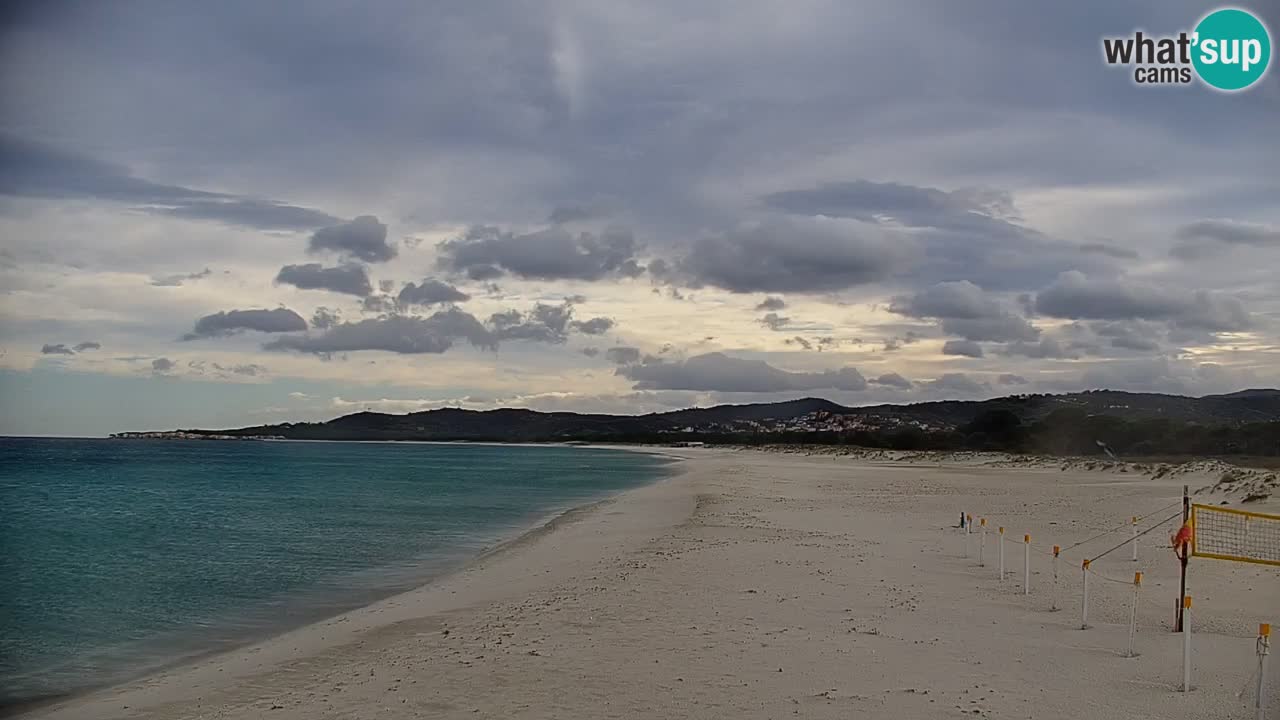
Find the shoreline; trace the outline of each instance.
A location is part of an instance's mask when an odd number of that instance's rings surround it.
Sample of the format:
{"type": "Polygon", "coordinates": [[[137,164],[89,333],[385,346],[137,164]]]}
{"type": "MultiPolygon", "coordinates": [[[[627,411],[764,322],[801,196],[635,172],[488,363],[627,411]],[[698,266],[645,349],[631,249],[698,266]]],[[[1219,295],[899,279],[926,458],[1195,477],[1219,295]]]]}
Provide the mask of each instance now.
{"type": "MultiPolygon", "coordinates": [[[[530,515],[530,521],[487,543],[477,551],[445,562],[440,568],[409,583],[394,587],[366,588],[368,595],[356,603],[339,610],[317,611],[308,614],[299,622],[264,625],[255,633],[211,647],[157,659],[108,682],[83,687],[63,693],[21,700],[0,706],[0,718],[31,718],[90,700],[96,696],[166,677],[220,658],[249,650],[295,633],[341,621],[348,615],[376,610],[378,606],[402,596],[422,591],[479,567],[486,562],[512,552],[584,516],[626,494],[672,480],[681,474],[677,464],[688,458],[653,448],[633,448],[599,445],[522,444],[505,443],[466,443],[502,446],[532,446],[581,448],[651,455],[665,458],[671,461],[664,469],[658,469],[653,478],[636,487],[607,492],[602,496],[578,504],[559,506],[530,515]]],[[[396,441],[286,441],[282,442],[400,442],[396,441]]],[[[455,445],[459,443],[425,441],[419,444],[455,445]]]]}
{"type": "Polygon", "coordinates": [[[1152,477],[1092,469],[897,462],[742,450],[684,449],[676,474],[567,511],[438,581],[238,650],[23,715],[56,720],[99,718],[189,720],[201,718],[434,717],[888,717],[1185,718],[1234,717],[1243,706],[1238,693],[1252,671],[1254,629],[1261,620],[1274,622],[1280,579],[1269,568],[1195,559],[1189,576],[1197,607],[1194,693],[1177,693],[1182,641],[1168,627],[1178,568],[1157,532],[1142,543],[1140,564],[1117,552],[1094,564],[1101,581],[1091,591],[1090,630],[1080,630],[1078,562],[1122,540],[1090,537],[1178,500],[1187,477],[1152,477]],[[1018,572],[1002,581],[993,576],[991,536],[984,568],[954,526],[957,510],[1008,527],[1017,539],[1009,564],[1018,572]],[[1139,611],[1138,658],[1123,656],[1132,591],[1124,577],[1138,568],[1146,573],[1139,611]],[[1030,596],[1022,593],[1022,533],[1035,537],[1030,596]],[[1050,543],[1065,547],[1061,583],[1054,582],[1046,554],[1050,543]]]}

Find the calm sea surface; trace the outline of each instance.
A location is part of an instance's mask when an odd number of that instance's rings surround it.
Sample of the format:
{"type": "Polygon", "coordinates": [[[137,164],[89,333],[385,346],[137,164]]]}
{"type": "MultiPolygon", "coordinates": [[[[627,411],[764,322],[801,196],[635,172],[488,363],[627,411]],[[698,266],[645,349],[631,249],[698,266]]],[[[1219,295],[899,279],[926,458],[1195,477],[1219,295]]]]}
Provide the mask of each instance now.
{"type": "Polygon", "coordinates": [[[115,682],[182,657],[228,646],[349,609],[438,575],[553,512],[652,481],[670,471],[670,462],[654,456],[587,448],[471,446],[412,444],[35,439],[0,438],[0,705],[22,702],[115,682]]]}

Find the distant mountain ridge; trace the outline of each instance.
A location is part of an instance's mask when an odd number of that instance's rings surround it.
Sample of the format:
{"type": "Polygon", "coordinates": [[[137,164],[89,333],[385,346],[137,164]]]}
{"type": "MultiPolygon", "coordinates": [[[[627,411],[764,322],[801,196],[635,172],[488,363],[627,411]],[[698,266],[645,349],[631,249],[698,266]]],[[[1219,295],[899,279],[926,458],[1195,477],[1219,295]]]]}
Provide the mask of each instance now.
{"type": "Polygon", "coordinates": [[[1078,413],[1083,417],[1104,416],[1124,421],[1167,421],[1183,425],[1223,426],[1280,422],[1280,389],[1251,389],[1227,394],[1198,397],[1102,390],[1058,395],[1016,395],[980,401],[938,401],[912,404],[848,407],[817,397],[778,402],[694,408],[642,415],[589,414],[509,408],[482,411],[446,408],[403,414],[360,412],[317,423],[285,423],[224,430],[188,430],[183,432],[197,435],[325,440],[414,440],[519,442],[631,440],[675,433],[719,435],[747,432],[763,433],[804,431],[809,420],[824,418],[828,428],[833,418],[846,427],[880,430],[909,427],[928,432],[953,432],[993,413],[1016,418],[1019,424],[1040,422],[1060,409],[1078,413]]]}

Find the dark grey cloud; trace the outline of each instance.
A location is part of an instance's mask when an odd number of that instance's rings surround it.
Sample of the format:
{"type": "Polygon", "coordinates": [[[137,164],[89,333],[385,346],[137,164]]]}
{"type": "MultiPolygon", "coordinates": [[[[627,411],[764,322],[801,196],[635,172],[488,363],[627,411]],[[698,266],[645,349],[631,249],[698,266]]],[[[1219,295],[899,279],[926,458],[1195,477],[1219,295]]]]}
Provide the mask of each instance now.
{"type": "Polygon", "coordinates": [[[943,344],[942,352],[944,355],[963,356],[975,358],[980,358],[984,357],[984,352],[982,347],[979,343],[969,340],[949,340],[943,344]]]}
{"type": "Polygon", "coordinates": [[[913,383],[898,373],[886,373],[870,380],[867,382],[874,384],[908,390],[913,387],[913,383]]]}
{"type": "Polygon", "coordinates": [[[972,280],[986,288],[1003,289],[1038,287],[1059,272],[1080,267],[1106,266],[1110,261],[1103,257],[1092,257],[1078,245],[1057,241],[1018,222],[1017,210],[1009,192],[987,189],[963,189],[952,191],[894,183],[857,180],[825,183],[814,188],[785,190],[767,195],[761,200],[767,207],[798,215],[855,219],[878,227],[910,229],[909,236],[917,242],[927,260],[904,273],[917,279],[972,280]]]}
{"type": "Polygon", "coordinates": [[[1087,243],[1083,243],[1078,246],[1081,251],[1087,253],[1094,253],[1118,259],[1125,259],[1130,260],[1139,258],[1140,254],[1134,250],[1106,243],[1096,242],[1091,242],[1087,243]]]}
{"type": "Polygon", "coordinates": [[[71,151],[0,132],[0,166],[6,169],[0,179],[0,194],[27,197],[62,199],[91,199],[134,205],[144,212],[187,219],[215,221],[225,224],[267,230],[307,230],[338,220],[323,212],[275,201],[197,190],[180,186],[157,183],[136,177],[126,168],[71,151]]]}
{"type": "Polygon", "coordinates": [[[786,308],[786,303],[784,299],[776,296],[769,296],[755,306],[757,311],[778,311],[786,308]]]}
{"type": "Polygon", "coordinates": [[[791,292],[812,293],[845,289],[882,280],[910,262],[914,256],[912,240],[907,236],[893,237],[878,229],[851,221],[820,218],[789,218],[771,220],[746,226],[720,234],[702,236],[694,240],[690,251],[678,264],[677,269],[685,284],[691,287],[710,285],[734,292],[791,292]]]}
{"type": "Polygon", "coordinates": [[[1010,310],[976,285],[968,281],[949,281],[936,284],[914,294],[895,297],[891,302],[889,311],[911,317],[937,319],[943,331],[950,335],[957,335],[969,341],[991,341],[995,342],[1035,340],[1041,332],[1024,318],[1010,310]]]}
{"type": "Polygon", "coordinates": [[[396,257],[397,249],[387,242],[387,226],[371,215],[364,215],[347,222],[321,228],[312,233],[307,250],[314,253],[328,251],[341,254],[370,263],[386,262],[396,257]]]}
{"type": "Polygon", "coordinates": [[[1197,259],[1218,251],[1227,246],[1280,247],[1280,228],[1265,225],[1225,219],[1205,219],[1180,226],[1175,233],[1176,243],[1170,251],[1176,257],[1189,260],[1197,259]]]}
{"type": "Polygon", "coordinates": [[[496,340],[522,340],[555,344],[564,343],[567,339],[572,313],[572,306],[567,303],[560,305],[550,305],[538,303],[527,314],[514,309],[490,315],[489,324],[496,340]]]}
{"type": "Polygon", "coordinates": [[[589,346],[581,349],[580,351],[584,356],[592,358],[597,357],[600,353],[599,348],[589,346]]]}
{"type": "Polygon", "coordinates": [[[405,285],[401,290],[397,299],[402,306],[417,305],[427,306],[435,304],[464,302],[470,299],[470,295],[445,282],[432,278],[426,278],[416,285],[411,282],[405,285]]]}
{"type": "Polygon", "coordinates": [[[172,371],[177,366],[171,359],[162,357],[152,360],[151,365],[152,372],[156,374],[166,374],[172,371]]]}
{"type": "Polygon", "coordinates": [[[784,340],[784,343],[788,345],[797,345],[801,347],[805,350],[813,350],[813,343],[807,339],[801,336],[795,336],[784,340]]]}
{"type": "Polygon", "coordinates": [[[175,274],[153,277],[150,282],[151,286],[164,287],[173,287],[182,286],[185,282],[202,279],[211,275],[212,271],[206,267],[201,271],[193,273],[181,274],[175,274]]]}
{"type": "Polygon", "coordinates": [[[626,346],[617,346],[606,349],[606,358],[611,362],[618,365],[628,365],[638,363],[641,358],[641,353],[638,348],[626,346]]]}
{"type": "Polygon", "coordinates": [[[656,360],[640,364],[622,366],[615,372],[635,383],[635,389],[654,390],[677,390],[756,393],[761,392],[831,390],[862,391],[868,383],[854,367],[818,372],[791,372],[779,369],[762,361],[737,358],[716,352],[692,357],[682,361],[670,361],[656,360]]]}
{"type": "Polygon", "coordinates": [[[192,199],[174,206],[149,208],[151,212],[166,216],[191,220],[204,220],[270,231],[306,230],[342,222],[341,219],[321,211],[273,201],[244,198],[221,198],[217,199],[192,199]]]}
{"type": "Polygon", "coordinates": [[[95,341],[85,341],[75,345],[72,349],[77,353],[89,350],[96,350],[101,349],[102,345],[95,341]]]}
{"type": "Polygon", "coordinates": [[[1042,314],[1061,318],[1111,320],[1139,319],[1168,321],[1180,327],[1215,332],[1238,331],[1250,328],[1254,322],[1240,301],[1232,297],[1203,290],[1189,291],[1118,278],[1094,278],[1075,271],[1064,273],[1036,296],[1036,310],[1042,314]]]}
{"type": "Polygon", "coordinates": [[[369,295],[374,291],[365,266],[353,263],[348,263],[333,267],[323,267],[319,262],[299,265],[287,265],[281,268],[276,277],[274,282],[292,285],[301,289],[323,290],[362,297],[369,295]]]}
{"type": "Polygon", "coordinates": [[[916,318],[942,318],[973,319],[997,317],[1005,312],[1001,305],[987,295],[981,288],[969,281],[939,283],[911,295],[895,297],[891,302],[889,311],[916,318]]]}
{"type": "Polygon", "coordinates": [[[338,353],[362,351],[382,351],[403,354],[438,354],[446,352],[458,342],[464,340],[477,347],[496,349],[496,340],[489,330],[473,316],[457,308],[449,308],[426,317],[392,316],[333,325],[321,334],[283,336],[264,345],[264,349],[271,351],[292,351],[326,356],[338,353]]]}
{"type": "Polygon", "coordinates": [[[1013,356],[1021,356],[1038,359],[1076,358],[1080,355],[1061,343],[1057,339],[1050,337],[1043,337],[1037,342],[1016,341],[1004,345],[1001,350],[1002,354],[1013,356]]]}
{"type": "Polygon", "coordinates": [[[74,355],[75,351],[63,344],[59,343],[60,344],[44,344],[41,349],[41,354],[52,355],[74,355]]]}
{"type": "Polygon", "coordinates": [[[316,329],[323,330],[341,322],[341,314],[340,310],[327,308],[322,306],[315,309],[311,321],[311,326],[316,329]]]}
{"type": "Polygon", "coordinates": [[[975,380],[962,373],[947,373],[925,384],[929,387],[948,395],[971,396],[990,392],[990,386],[985,383],[975,380]]]}
{"type": "Polygon", "coordinates": [[[997,377],[997,382],[1002,385],[1022,385],[1030,383],[1026,378],[1016,374],[1010,373],[1002,373],[997,377]]]}
{"type": "Polygon", "coordinates": [[[791,322],[791,318],[779,315],[775,312],[770,312],[758,320],[761,325],[773,331],[782,331],[791,322]]]}
{"type": "Polygon", "coordinates": [[[554,208],[548,217],[548,222],[554,224],[564,224],[588,220],[598,217],[600,213],[597,209],[579,206],[559,206],[554,208]]]}
{"type": "Polygon", "coordinates": [[[362,312],[369,313],[393,313],[399,309],[397,303],[396,298],[388,295],[371,295],[362,299],[361,306],[362,312]]]}
{"type": "Polygon", "coordinates": [[[225,366],[215,362],[210,365],[220,373],[227,374],[251,377],[256,377],[267,373],[267,368],[256,363],[238,364],[225,366]]]}
{"type": "Polygon", "coordinates": [[[615,323],[613,319],[606,317],[597,317],[582,321],[571,321],[571,327],[577,331],[587,335],[601,335],[607,332],[614,327],[615,323]]]}
{"type": "Polygon", "coordinates": [[[446,271],[464,274],[474,280],[487,280],[509,274],[520,278],[545,280],[570,279],[595,281],[610,276],[636,276],[643,272],[635,257],[639,246],[631,232],[620,229],[610,229],[598,234],[589,232],[573,233],[559,226],[531,233],[518,235],[489,226],[472,226],[460,237],[442,242],[437,246],[439,267],[446,271]]]}
{"type": "Polygon", "coordinates": [[[1107,339],[1112,347],[1139,351],[1155,351],[1161,348],[1161,340],[1167,333],[1157,323],[1141,320],[1125,320],[1121,321],[1102,321],[1089,323],[1090,330],[1099,337],[1107,339]]]}
{"type": "Polygon", "coordinates": [[[266,333],[279,333],[303,331],[307,329],[306,321],[294,311],[284,308],[222,311],[199,318],[196,322],[192,332],[182,338],[187,340],[228,335],[248,330],[266,333]]]}

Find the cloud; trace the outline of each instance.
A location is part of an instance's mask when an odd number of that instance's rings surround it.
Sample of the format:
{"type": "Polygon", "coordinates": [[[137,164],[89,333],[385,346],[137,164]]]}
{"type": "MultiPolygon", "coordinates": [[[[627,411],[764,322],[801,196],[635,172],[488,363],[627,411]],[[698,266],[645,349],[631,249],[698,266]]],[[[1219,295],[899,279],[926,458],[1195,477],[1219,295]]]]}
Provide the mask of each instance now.
{"type": "Polygon", "coordinates": [[[915,240],[926,260],[903,272],[918,279],[973,280],[988,288],[1036,287],[1063,270],[1104,261],[1102,257],[1090,262],[1077,245],[1059,242],[1017,222],[1017,211],[1009,192],[987,189],[961,189],[948,192],[941,189],[863,180],[825,183],[813,188],[785,190],[766,195],[762,200],[767,207],[798,215],[853,219],[874,227],[909,231],[898,235],[915,240]]]}
{"type": "Polygon", "coordinates": [[[91,199],[135,205],[143,212],[187,219],[216,221],[224,224],[266,230],[310,229],[338,220],[325,213],[276,201],[198,190],[181,186],[157,183],[136,177],[126,168],[71,151],[0,132],[0,166],[7,170],[0,182],[0,194],[15,196],[57,199],[91,199]]]}
{"type": "Polygon", "coordinates": [[[253,363],[229,365],[231,366],[225,366],[215,362],[211,366],[220,372],[243,376],[255,377],[267,373],[267,368],[261,365],[253,363]]]}
{"type": "Polygon", "coordinates": [[[1002,373],[997,377],[997,382],[1002,385],[1022,385],[1030,383],[1026,378],[1016,374],[1010,373],[1002,373]]]}
{"type": "Polygon", "coordinates": [[[913,387],[913,383],[898,373],[885,373],[876,378],[871,379],[867,382],[874,384],[908,390],[913,387]]]}
{"type": "Polygon", "coordinates": [[[266,333],[279,333],[303,331],[307,329],[306,321],[294,311],[286,308],[260,309],[221,311],[198,319],[192,332],[182,338],[186,340],[227,335],[249,330],[266,333]]]}
{"type": "Polygon", "coordinates": [[[846,289],[883,280],[914,258],[912,240],[907,237],[890,235],[880,229],[850,220],[823,218],[784,218],[752,224],[722,234],[706,235],[694,240],[691,250],[676,266],[688,286],[710,285],[734,292],[790,292],[813,293],[846,289]]]}
{"type": "Polygon", "coordinates": [[[463,302],[470,300],[471,296],[461,291],[452,285],[433,278],[426,278],[416,285],[411,282],[405,285],[400,292],[397,299],[402,306],[416,305],[430,306],[434,304],[463,302]]]}
{"type": "Polygon", "coordinates": [[[754,307],[758,311],[778,311],[786,308],[786,303],[783,298],[775,296],[769,296],[754,307]]]}
{"type": "Polygon", "coordinates": [[[806,350],[813,350],[813,343],[807,339],[801,336],[795,336],[784,340],[784,343],[788,345],[796,344],[806,350]]]}
{"type": "Polygon", "coordinates": [[[539,303],[526,314],[514,309],[490,315],[489,324],[493,330],[494,337],[499,340],[523,340],[556,344],[564,343],[567,338],[573,308],[568,303],[556,306],[539,303]]]}
{"type": "Polygon", "coordinates": [[[691,357],[683,361],[655,361],[619,367],[616,374],[633,381],[636,389],[651,390],[678,390],[757,393],[765,392],[829,390],[863,391],[868,383],[854,367],[818,372],[791,372],[779,369],[762,361],[737,358],[716,352],[691,357]]]}
{"type": "Polygon", "coordinates": [[[943,344],[942,352],[944,355],[963,356],[975,358],[982,358],[984,354],[982,346],[978,343],[970,340],[949,340],[943,344]]]}
{"type": "Polygon", "coordinates": [[[370,295],[373,289],[365,266],[352,263],[331,267],[323,267],[319,262],[299,265],[287,265],[281,268],[275,279],[276,282],[292,285],[301,289],[323,290],[362,297],[370,295]]]}
{"type": "Polygon", "coordinates": [[[577,331],[587,335],[600,335],[605,333],[614,327],[615,321],[607,317],[597,317],[582,321],[571,321],[571,327],[577,331]]]}
{"type": "Polygon", "coordinates": [[[1190,292],[1175,288],[1158,286],[1119,278],[1092,278],[1076,271],[1063,273],[1050,285],[1036,295],[1036,310],[1045,315],[1062,318],[1112,320],[1137,319],[1170,321],[1180,327],[1218,332],[1241,331],[1252,326],[1253,320],[1238,299],[1202,290],[1190,292]]]}
{"type": "Polygon", "coordinates": [[[1002,354],[1013,356],[1022,356],[1039,359],[1054,358],[1075,358],[1079,355],[1064,347],[1056,338],[1044,337],[1037,342],[1031,343],[1018,341],[1006,344],[1001,350],[1002,354]]]}
{"type": "Polygon", "coordinates": [[[781,331],[790,323],[791,318],[779,315],[773,311],[760,318],[758,322],[762,325],[773,331],[781,331]]]}
{"type": "Polygon", "coordinates": [[[1175,236],[1178,241],[1169,252],[1176,257],[1189,260],[1201,258],[1227,246],[1280,247],[1280,228],[1271,226],[1225,219],[1205,219],[1186,224],[1176,229],[1175,236]]]}
{"type": "Polygon", "coordinates": [[[437,354],[446,352],[458,341],[464,340],[477,347],[492,349],[496,348],[496,338],[474,316],[456,308],[449,308],[425,317],[392,316],[333,325],[321,334],[283,336],[264,345],[264,349],[271,351],[292,351],[321,355],[369,350],[406,354],[437,354]]]}
{"type": "Polygon", "coordinates": [[[67,355],[74,355],[75,351],[63,344],[59,343],[60,344],[46,344],[42,346],[41,353],[48,355],[52,354],[67,355]]]}
{"type": "Polygon", "coordinates": [[[199,280],[209,276],[212,271],[206,267],[200,272],[184,274],[175,274],[163,276],[151,277],[150,285],[160,287],[174,287],[181,286],[187,281],[199,280]]]}
{"type": "Polygon", "coordinates": [[[78,353],[90,350],[96,350],[101,349],[102,345],[95,341],[85,341],[74,345],[73,350],[78,353]]]}
{"type": "Polygon", "coordinates": [[[442,242],[437,246],[439,267],[447,271],[464,274],[474,280],[487,280],[509,274],[520,278],[543,280],[570,279],[594,281],[610,276],[634,277],[644,272],[634,257],[638,247],[633,235],[627,230],[611,229],[599,234],[584,232],[574,234],[559,226],[527,234],[519,235],[488,226],[472,226],[460,237],[442,242]]]}
{"type": "Polygon", "coordinates": [[[585,347],[580,350],[581,354],[587,357],[594,358],[600,354],[599,348],[588,346],[590,347],[585,347]]]}
{"type": "Polygon", "coordinates": [[[989,392],[990,388],[987,384],[977,381],[962,373],[947,373],[925,384],[929,387],[944,393],[965,396],[971,396],[989,392]]]}
{"type": "Polygon", "coordinates": [[[156,374],[166,374],[172,371],[175,367],[175,362],[168,358],[162,357],[152,360],[151,365],[152,372],[156,374]]]}
{"type": "Polygon", "coordinates": [[[1118,259],[1138,259],[1141,255],[1133,250],[1105,243],[1095,242],[1083,243],[1078,246],[1080,251],[1087,253],[1094,253],[1118,259]]]}
{"type": "Polygon", "coordinates": [[[1010,310],[976,285],[968,281],[950,281],[939,283],[910,295],[897,296],[890,302],[889,311],[911,317],[937,319],[944,333],[958,335],[966,340],[999,342],[1036,339],[1040,332],[1024,318],[1010,310]]]}
{"type": "Polygon", "coordinates": [[[396,257],[397,251],[395,247],[387,242],[387,226],[371,215],[364,215],[347,222],[320,228],[313,233],[307,249],[313,253],[328,251],[334,252],[367,262],[374,263],[386,262],[396,257]]]}
{"type": "Polygon", "coordinates": [[[177,205],[150,209],[154,213],[171,217],[192,220],[206,220],[269,231],[305,230],[342,222],[339,218],[317,210],[266,200],[227,197],[207,199],[203,198],[191,199],[177,205]]]}
{"type": "Polygon", "coordinates": [[[323,330],[341,322],[341,311],[321,306],[316,308],[311,319],[311,326],[316,329],[323,330]]]}
{"type": "Polygon", "coordinates": [[[611,362],[618,365],[628,365],[638,363],[641,358],[641,353],[638,348],[626,346],[616,346],[606,350],[606,358],[611,362]]]}
{"type": "Polygon", "coordinates": [[[1090,323],[1089,327],[1094,334],[1109,340],[1111,347],[1141,351],[1154,351],[1159,349],[1161,336],[1166,334],[1157,323],[1139,320],[1125,320],[1123,321],[1102,321],[1090,323]]]}

